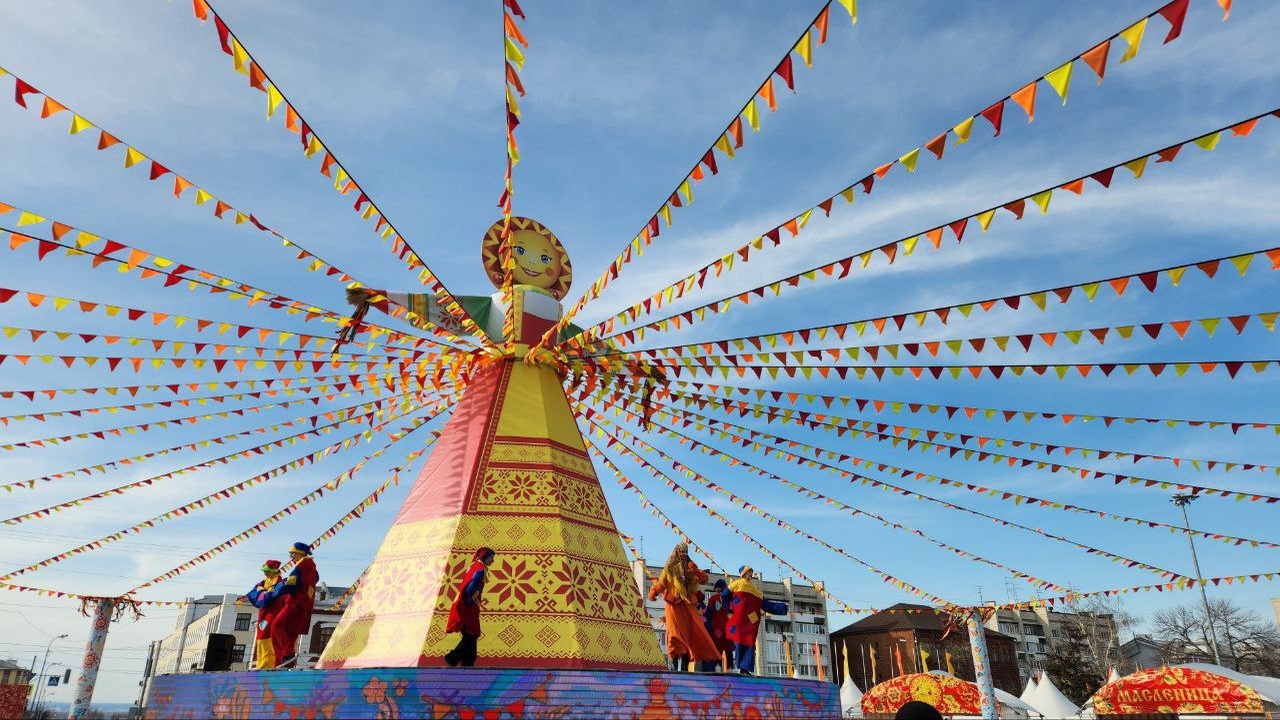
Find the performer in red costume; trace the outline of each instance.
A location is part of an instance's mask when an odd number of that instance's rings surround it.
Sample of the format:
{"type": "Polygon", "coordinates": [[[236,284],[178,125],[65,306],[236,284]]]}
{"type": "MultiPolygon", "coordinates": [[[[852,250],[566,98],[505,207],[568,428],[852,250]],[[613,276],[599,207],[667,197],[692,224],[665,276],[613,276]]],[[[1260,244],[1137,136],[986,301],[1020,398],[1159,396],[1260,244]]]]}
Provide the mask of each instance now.
{"type": "MultiPolygon", "coordinates": [[[[711,594],[706,599],[702,607],[704,624],[716,648],[720,652],[722,657],[731,656],[734,652],[735,644],[727,635],[727,627],[730,615],[730,608],[732,597],[727,588],[727,582],[723,579],[718,579],[713,587],[711,594]]],[[[720,659],[703,663],[702,671],[707,672],[715,671],[720,659]]]]}
{"type": "Polygon", "coordinates": [[[444,656],[445,663],[451,667],[461,666],[466,667],[474,666],[477,656],[477,642],[481,633],[480,620],[480,605],[483,588],[487,578],[487,567],[492,564],[496,553],[488,547],[481,547],[475,552],[471,566],[464,575],[450,610],[446,627],[446,633],[460,632],[462,637],[457,646],[444,656]]]}
{"type": "Polygon", "coordinates": [[[309,630],[315,595],[315,589],[319,579],[317,568],[311,556],[311,548],[307,543],[295,542],[289,551],[291,560],[295,565],[289,576],[272,591],[274,595],[283,599],[282,608],[272,624],[271,635],[278,668],[287,669],[295,667],[298,638],[309,630]]]}
{"type": "Polygon", "coordinates": [[[254,661],[257,669],[271,669],[275,667],[277,658],[272,639],[272,627],[285,602],[272,592],[280,583],[280,561],[272,559],[265,562],[261,569],[265,578],[245,595],[250,603],[259,609],[255,633],[255,642],[254,661]]]}
{"type": "Polygon", "coordinates": [[[731,613],[727,627],[727,637],[735,642],[734,660],[739,673],[751,675],[754,671],[756,643],[762,612],[777,615],[788,614],[788,607],[786,603],[763,598],[763,591],[753,582],[754,570],[749,566],[745,565],[739,568],[740,577],[728,585],[728,590],[732,595],[731,613]]]}
{"type": "Polygon", "coordinates": [[[650,588],[648,599],[652,600],[661,594],[665,603],[666,641],[668,655],[677,671],[687,671],[690,662],[713,663],[719,657],[719,653],[702,623],[695,606],[697,588],[707,580],[707,574],[696,566],[688,555],[687,544],[681,543],[675,546],[658,579],[650,588]]]}

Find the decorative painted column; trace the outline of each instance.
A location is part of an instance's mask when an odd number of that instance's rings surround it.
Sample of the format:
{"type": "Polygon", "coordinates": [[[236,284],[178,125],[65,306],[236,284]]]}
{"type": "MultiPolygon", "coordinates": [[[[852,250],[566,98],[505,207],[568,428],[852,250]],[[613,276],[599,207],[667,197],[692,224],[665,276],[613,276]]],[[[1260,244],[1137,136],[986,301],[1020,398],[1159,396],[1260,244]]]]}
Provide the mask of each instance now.
{"type": "Polygon", "coordinates": [[[989,656],[980,609],[973,608],[968,611],[967,626],[976,678],[980,699],[980,715],[985,720],[996,720],[998,716],[998,707],[990,671],[989,656]]]}
{"type": "Polygon", "coordinates": [[[92,625],[76,687],[74,698],[68,720],[80,720],[86,716],[89,710],[103,651],[116,605],[114,599],[100,598],[96,600],[95,610],[92,619],[92,625]]]}

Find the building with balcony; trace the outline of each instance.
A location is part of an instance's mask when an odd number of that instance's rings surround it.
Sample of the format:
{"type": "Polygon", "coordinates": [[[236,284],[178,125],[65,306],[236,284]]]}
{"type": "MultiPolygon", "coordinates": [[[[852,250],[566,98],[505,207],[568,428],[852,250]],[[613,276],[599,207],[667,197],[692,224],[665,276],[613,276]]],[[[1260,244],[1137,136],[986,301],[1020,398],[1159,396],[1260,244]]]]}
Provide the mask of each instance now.
{"type": "MultiPolygon", "coordinates": [[[[818,661],[822,664],[821,677],[831,678],[831,655],[826,601],[819,588],[794,582],[790,578],[774,581],[756,577],[766,598],[788,603],[791,613],[787,616],[766,616],[762,628],[762,636],[757,645],[757,675],[776,677],[819,678],[818,661]],[[788,650],[790,655],[792,672],[788,672],[788,650]],[[814,645],[818,647],[818,660],[814,653],[814,645]]],[[[657,633],[660,647],[665,653],[665,605],[661,599],[648,601],[648,591],[653,579],[661,573],[661,566],[647,566],[642,559],[633,561],[633,572],[645,603],[645,608],[657,633]]],[[[710,594],[711,584],[701,589],[710,594]]],[[[721,576],[712,575],[709,579],[713,582],[721,576]]]]}
{"type": "Polygon", "coordinates": [[[1043,607],[1019,610],[1000,609],[991,615],[985,624],[989,629],[996,630],[1015,639],[1020,683],[1025,687],[1026,680],[1034,673],[1045,669],[1050,649],[1055,642],[1068,640],[1073,629],[1084,638],[1085,654],[1082,660],[1087,663],[1095,662],[1094,652],[1105,658],[1108,664],[1114,664],[1120,657],[1120,645],[1118,629],[1113,617],[1108,614],[1084,612],[1062,612],[1043,607]]]}

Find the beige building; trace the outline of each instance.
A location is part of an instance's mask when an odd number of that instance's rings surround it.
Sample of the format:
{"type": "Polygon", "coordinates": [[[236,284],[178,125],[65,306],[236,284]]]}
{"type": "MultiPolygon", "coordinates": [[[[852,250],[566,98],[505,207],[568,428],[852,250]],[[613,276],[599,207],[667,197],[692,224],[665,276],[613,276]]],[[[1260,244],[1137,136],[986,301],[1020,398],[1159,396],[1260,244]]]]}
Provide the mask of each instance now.
{"type": "MultiPolygon", "coordinates": [[[[788,603],[791,612],[788,616],[766,616],[757,646],[757,675],[788,678],[787,649],[789,645],[794,677],[816,679],[819,675],[812,647],[817,643],[823,667],[822,677],[832,678],[829,630],[825,597],[813,586],[791,583],[789,577],[777,582],[766,580],[756,575],[766,598],[788,603]]],[[[647,600],[651,581],[661,573],[662,567],[648,566],[641,560],[633,561],[633,572],[658,638],[659,646],[665,654],[665,605],[660,597],[653,601],[647,600]]],[[[711,585],[703,586],[704,592],[710,593],[711,585]]],[[[711,575],[712,583],[721,576],[711,575]]]]}
{"type": "Polygon", "coordinates": [[[1280,598],[1272,598],[1271,603],[1277,626],[1280,627],[1280,598]]]}
{"type": "MultiPolygon", "coordinates": [[[[203,672],[211,634],[224,634],[234,636],[229,670],[247,670],[252,667],[257,609],[246,601],[237,603],[241,596],[229,593],[222,595],[207,595],[199,599],[189,598],[179,614],[173,631],[163,639],[151,642],[143,682],[145,698],[152,677],[158,675],[203,672]]],[[[298,669],[312,668],[341,617],[342,611],[329,609],[347,588],[328,588],[322,583],[317,589],[310,631],[299,639],[298,669]]]]}
{"type": "Polygon", "coordinates": [[[1020,680],[1024,684],[1033,672],[1044,669],[1051,645],[1057,640],[1064,640],[1069,637],[1070,627],[1080,631],[1086,636],[1085,644],[1089,649],[1084,662],[1095,662],[1096,657],[1109,658],[1113,661],[1120,657],[1118,629],[1112,616],[1105,614],[1060,612],[1044,607],[1018,610],[1000,609],[985,622],[986,627],[1014,637],[1020,680]]]}

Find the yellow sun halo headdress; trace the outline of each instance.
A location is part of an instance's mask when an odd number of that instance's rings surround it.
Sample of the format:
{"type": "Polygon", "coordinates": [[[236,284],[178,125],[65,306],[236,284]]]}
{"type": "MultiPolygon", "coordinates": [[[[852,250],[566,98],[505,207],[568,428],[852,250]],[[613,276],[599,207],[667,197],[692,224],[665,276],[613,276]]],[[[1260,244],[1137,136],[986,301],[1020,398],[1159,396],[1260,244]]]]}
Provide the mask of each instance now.
{"type": "MultiPolygon", "coordinates": [[[[534,247],[544,250],[551,262],[533,268],[539,271],[530,282],[522,282],[521,278],[517,276],[517,284],[531,284],[543,288],[558,300],[563,300],[567,294],[572,281],[572,267],[567,253],[557,237],[538,221],[523,217],[512,217],[509,241],[516,243],[518,248],[525,246],[534,247]]],[[[490,226],[482,241],[482,260],[486,273],[495,287],[502,287],[503,273],[500,254],[502,221],[500,220],[490,226]]],[[[519,270],[528,275],[530,269],[520,265],[521,258],[516,258],[519,270]]]]}

